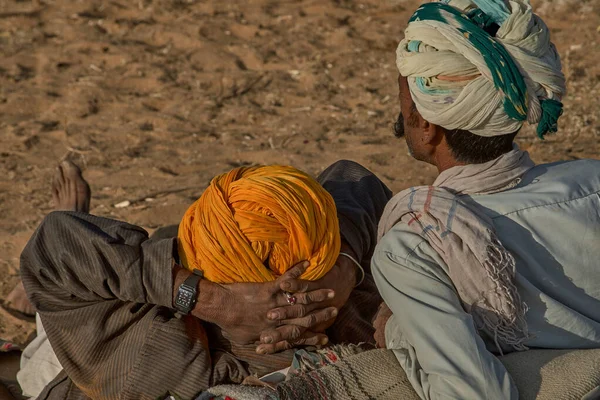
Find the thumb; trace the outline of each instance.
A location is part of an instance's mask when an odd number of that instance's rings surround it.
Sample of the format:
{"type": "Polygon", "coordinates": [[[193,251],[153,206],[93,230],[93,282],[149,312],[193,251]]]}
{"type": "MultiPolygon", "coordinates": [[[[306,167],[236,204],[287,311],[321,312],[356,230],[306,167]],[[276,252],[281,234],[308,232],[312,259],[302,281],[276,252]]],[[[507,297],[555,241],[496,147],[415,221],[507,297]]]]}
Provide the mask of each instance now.
{"type": "Polygon", "coordinates": [[[297,279],[306,271],[307,267],[311,264],[307,261],[301,261],[301,262],[295,265],[278,278],[277,281],[280,282],[291,279],[297,279]]]}

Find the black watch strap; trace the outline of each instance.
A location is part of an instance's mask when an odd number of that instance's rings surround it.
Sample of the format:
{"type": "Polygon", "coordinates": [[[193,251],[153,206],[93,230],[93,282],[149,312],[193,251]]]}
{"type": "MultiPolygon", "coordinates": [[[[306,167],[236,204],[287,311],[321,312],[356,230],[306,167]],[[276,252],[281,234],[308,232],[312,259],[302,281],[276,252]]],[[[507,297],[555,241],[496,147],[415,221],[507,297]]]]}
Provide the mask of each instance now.
{"type": "Polygon", "coordinates": [[[179,286],[174,305],[177,311],[185,315],[189,314],[193,309],[196,303],[198,295],[199,287],[198,283],[203,276],[203,272],[201,270],[195,269],[191,275],[179,286]]]}

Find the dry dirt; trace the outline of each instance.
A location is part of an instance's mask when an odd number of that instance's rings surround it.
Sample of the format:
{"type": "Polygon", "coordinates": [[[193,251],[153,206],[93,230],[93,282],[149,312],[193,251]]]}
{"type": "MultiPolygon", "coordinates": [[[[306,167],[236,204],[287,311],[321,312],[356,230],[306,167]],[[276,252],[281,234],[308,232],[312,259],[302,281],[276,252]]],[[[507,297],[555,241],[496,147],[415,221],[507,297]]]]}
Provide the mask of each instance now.
{"type": "MultiPolygon", "coordinates": [[[[398,113],[394,51],[410,13],[419,3],[413,0],[250,0],[210,1],[178,0],[124,0],[102,1],[76,0],[0,0],[0,300],[9,292],[18,280],[18,257],[27,240],[44,215],[52,209],[49,185],[56,163],[67,156],[81,166],[93,190],[92,213],[128,221],[152,229],[178,221],[188,205],[199,196],[213,175],[247,163],[285,163],[316,174],[341,157],[356,160],[376,172],[395,191],[434,180],[434,170],[409,158],[404,142],[393,138],[390,128],[398,113]],[[115,205],[129,200],[130,206],[116,209],[115,205]]],[[[562,57],[569,88],[559,134],[540,142],[529,128],[521,133],[519,141],[539,162],[592,157],[598,158],[600,133],[600,0],[534,0],[534,5],[546,20],[562,57]]],[[[32,331],[33,324],[0,312],[0,338],[23,342],[32,331]]]]}

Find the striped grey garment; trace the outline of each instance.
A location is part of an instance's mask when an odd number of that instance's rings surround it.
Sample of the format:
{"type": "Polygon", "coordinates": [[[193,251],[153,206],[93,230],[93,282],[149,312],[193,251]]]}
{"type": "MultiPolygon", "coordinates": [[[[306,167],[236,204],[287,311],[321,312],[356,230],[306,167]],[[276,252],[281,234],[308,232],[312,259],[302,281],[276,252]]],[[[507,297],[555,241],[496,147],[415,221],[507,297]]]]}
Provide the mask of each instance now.
{"type": "MultiPolygon", "coordinates": [[[[177,319],[171,309],[173,292],[172,270],[175,239],[150,239],[143,229],[126,223],[75,212],[54,212],[47,216],[32,236],[21,257],[21,275],[29,297],[38,310],[51,343],[65,371],[46,387],[38,399],[154,399],[170,391],[189,399],[200,391],[220,383],[240,382],[251,372],[266,373],[290,364],[291,352],[268,356],[256,355],[253,346],[238,346],[224,339],[217,328],[192,317],[177,319]]],[[[376,242],[377,223],[391,194],[384,184],[368,171],[356,163],[341,161],[328,168],[318,179],[336,200],[342,235],[352,247],[365,267],[368,276],[366,282],[354,291],[329,332],[333,342],[372,341],[373,330],[371,321],[381,300],[370,276],[369,260],[376,242]]]]}

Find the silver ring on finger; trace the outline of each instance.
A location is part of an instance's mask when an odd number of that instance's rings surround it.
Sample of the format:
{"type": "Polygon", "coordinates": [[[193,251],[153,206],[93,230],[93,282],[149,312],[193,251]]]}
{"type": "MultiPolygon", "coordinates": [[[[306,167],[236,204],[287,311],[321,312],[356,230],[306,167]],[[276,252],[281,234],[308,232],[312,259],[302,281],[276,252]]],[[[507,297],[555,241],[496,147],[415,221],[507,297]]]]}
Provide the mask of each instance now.
{"type": "Polygon", "coordinates": [[[297,299],[296,296],[289,292],[285,291],[283,291],[284,294],[289,305],[294,305],[297,303],[297,299]]]}

